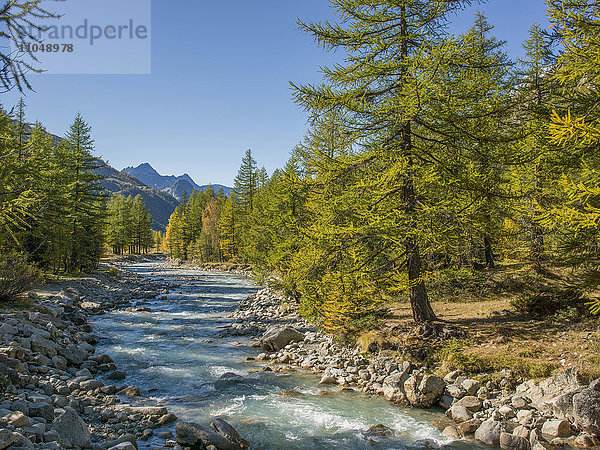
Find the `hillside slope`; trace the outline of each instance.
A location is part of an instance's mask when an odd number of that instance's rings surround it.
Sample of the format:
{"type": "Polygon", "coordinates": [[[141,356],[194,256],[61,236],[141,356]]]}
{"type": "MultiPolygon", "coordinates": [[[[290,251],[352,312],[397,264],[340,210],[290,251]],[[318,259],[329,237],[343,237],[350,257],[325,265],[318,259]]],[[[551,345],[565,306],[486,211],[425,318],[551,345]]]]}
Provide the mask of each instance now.
{"type": "Polygon", "coordinates": [[[118,171],[112,167],[108,165],[96,171],[105,178],[101,183],[109,193],[117,195],[130,196],[134,196],[141,195],[150,212],[153,222],[153,229],[158,230],[165,230],[171,215],[179,203],[176,199],[167,193],[151,188],[147,186],[137,179],[123,172],[118,171]]]}

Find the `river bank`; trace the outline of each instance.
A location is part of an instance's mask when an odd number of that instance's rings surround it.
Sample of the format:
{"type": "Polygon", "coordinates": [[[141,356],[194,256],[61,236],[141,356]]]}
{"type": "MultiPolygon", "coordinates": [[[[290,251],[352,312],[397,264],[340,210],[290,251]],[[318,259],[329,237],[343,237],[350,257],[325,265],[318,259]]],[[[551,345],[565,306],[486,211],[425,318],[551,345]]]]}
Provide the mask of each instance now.
{"type": "MultiPolygon", "coordinates": [[[[257,360],[271,363],[263,370],[285,370],[288,365],[319,373],[322,385],[338,385],[345,389],[360,390],[366,394],[383,396],[396,405],[423,408],[439,407],[443,409],[450,420],[442,431],[450,439],[473,439],[486,445],[512,449],[575,448],[588,448],[600,445],[600,379],[587,384],[576,368],[569,368],[541,381],[523,380],[506,370],[497,380],[483,383],[458,371],[434,374],[429,372],[424,366],[381,355],[364,355],[361,348],[339,347],[332,338],[316,331],[297,314],[290,302],[265,288],[242,302],[233,316],[238,319],[238,323],[230,325],[230,332],[236,334],[253,334],[266,351],[257,355],[257,360]],[[311,331],[282,339],[279,345],[273,346],[265,336],[283,328],[311,331]]],[[[392,431],[382,427],[383,434],[392,431]]]]}
{"type": "MultiPolygon", "coordinates": [[[[208,369],[214,369],[216,355],[226,348],[245,356],[236,367],[248,366],[246,377],[233,373],[197,373],[193,377],[215,378],[207,395],[225,395],[216,409],[207,408],[206,422],[214,412],[232,412],[246,396],[253,398],[252,415],[261,415],[262,404],[290,413],[291,421],[283,427],[290,432],[294,425],[293,416],[330,401],[332,406],[348,403],[348,408],[382,408],[368,399],[384,397],[395,405],[385,417],[368,419],[363,425],[349,423],[349,430],[357,426],[366,428],[358,434],[373,446],[373,439],[394,439],[395,407],[402,418],[406,406],[447,410],[448,419],[434,421],[446,437],[446,441],[410,438],[410,447],[474,447],[478,442],[508,448],[590,447],[597,444],[598,406],[597,382],[588,387],[572,368],[538,384],[531,381],[518,383],[510,373],[495,381],[482,382],[457,372],[431,374],[422,366],[377,354],[363,354],[362,349],[341,347],[299,316],[292,304],[269,290],[261,290],[246,297],[242,289],[225,304],[217,299],[215,311],[183,313],[182,305],[204,308],[199,300],[199,286],[207,297],[220,299],[216,282],[222,278],[198,277],[191,270],[186,277],[156,274],[156,257],[139,259],[120,258],[92,276],[49,285],[30,295],[28,309],[5,309],[0,314],[0,368],[10,379],[0,400],[0,447],[67,448],[76,446],[102,449],[115,448],[161,448],[177,446],[176,437],[183,443],[207,432],[206,428],[197,429],[182,420],[175,430],[176,417],[170,410],[176,408],[129,384],[135,367],[124,369],[114,363],[115,351],[95,352],[99,342],[113,339],[133,319],[149,330],[157,330],[157,324],[186,324],[177,339],[208,342],[196,350],[191,361],[199,355],[208,355],[208,369]],[[321,380],[320,388],[314,391],[296,385],[305,372],[321,380]],[[155,261],[145,276],[131,272],[125,265],[138,261],[155,261]],[[291,380],[269,378],[271,374],[289,375],[298,372],[291,380]],[[299,330],[285,333],[271,330],[270,337],[265,335],[272,327],[299,330]],[[97,336],[97,326],[109,335],[104,338],[97,336]]],[[[256,438],[255,445],[277,431],[255,423],[240,422],[242,435],[256,438]]],[[[177,359],[170,362],[163,360],[174,352],[169,348],[163,356],[156,356],[166,371],[180,371],[177,359]]],[[[180,405],[176,415],[186,415],[197,400],[180,405]]],[[[279,442],[266,447],[293,445],[283,434],[279,442]]],[[[339,444],[355,437],[341,433],[334,440],[339,444]]],[[[332,424],[344,419],[328,413],[332,424]]],[[[214,426],[212,438],[217,440],[219,425],[214,426]]],[[[174,337],[172,327],[164,330],[164,335],[174,337]]],[[[163,390],[171,388],[169,378],[163,390]]],[[[410,421],[402,427],[418,425],[410,421]]],[[[101,343],[102,351],[111,348],[101,343]]],[[[250,414],[249,405],[242,416],[250,414]]]]}

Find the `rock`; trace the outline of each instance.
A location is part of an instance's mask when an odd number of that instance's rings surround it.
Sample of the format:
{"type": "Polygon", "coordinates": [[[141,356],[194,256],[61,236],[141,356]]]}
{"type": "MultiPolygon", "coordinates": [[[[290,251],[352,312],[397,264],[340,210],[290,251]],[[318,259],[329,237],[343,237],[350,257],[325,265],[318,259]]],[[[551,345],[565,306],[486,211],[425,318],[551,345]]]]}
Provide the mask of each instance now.
{"type": "Polygon", "coordinates": [[[261,339],[261,344],[266,351],[276,351],[280,350],[292,342],[299,342],[304,340],[305,335],[290,327],[270,327],[264,334],[261,339]]]}
{"type": "Polygon", "coordinates": [[[410,376],[411,364],[407,362],[400,368],[400,372],[395,373],[386,377],[383,382],[383,394],[386,399],[394,404],[403,405],[408,405],[408,400],[403,386],[410,376]]]}
{"type": "Polygon", "coordinates": [[[66,359],[70,363],[76,366],[80,365],[84,362],[88,355],[88,353],[81,348],[82,347],[72,344],[65,347],[58,347],[58,354],[66,359]]]}
{"type": "Polygon", "coordinates": [[[543,424],[542,429],[542,434],[550,438],[562,437],[566,437],[571,435],[571,428],[569,422],[565,420],[548,420],[543,424]]]}
{"type": "Polygon", "coordinates": [[[13,438],[13,446],[16,447],[34,448],[34,445],[28,438],[17,432],[12,432],[13,438]]]}
{"type": "Polygon", "coordinates": [[[29,415],[32,417],[41,417],[45,419],[49,422],[53,421],[55,416],[54,412],[54,408],[52,405],[45,403],[38,403],[32,404],[29,408],[29,415]]]}
{"type": "Polygon", "coordinates": [[[541,381],[537,383],[531,380],[521,384],[516,388],[516,394],[530,399],[532,403],[536,407],[542,403],[547,402],[557,396],[570,392],[579,390],[585,387],[582,382],[582,378],[577,368],[573,367],[559,372],[553,376],[541,381]]]}
{"type": "Polygon", "coordinates": [[[462,385],[457,384],[451,384],[453,385],[448,385],[445,389],[446,393],[455,399],[460,399],[464,397],[467,393],[466,389],[462,387],[462,385]]]}
{"type": "Polygon", "coordinates": [[[171,423],[176,421],[179,418],[174,414],[169,413],[164,415],[163,415],[159,418],[158,423],[160,426],[171,423]]]}
{"type": "Polygon", "coordinates": [[[454,384],[458,377],[460,377],[464,373],[460,370],[456,370],[449,373],[444,377],[444,381],[449,385],[454,384]]]}
{"type": "Polygon", "coordinates": [[[502,449],[519,450],[530,450],[530,444],[528,440],[524,438],[510,433],[502,432],[500,435],[500,446],[502,449]]]}
{"type": "Polygon", "coordinates": [[[0,429],[0,450],[3,450],[8,447],[14,442],[14,438],[13,433],[8,430],[4,429],[0,429]]]}
{"type": "Polygon", "coordinates": [[[28,419],[22,412],[18,411],[12,413],[2,419],[8,424],[16,428],[19,428],[24,426],[27,425],[28,419]]]}
{"type": "Polygon", "coordinates": [[[515,412],[511,407],[507,406],[503,406],[498,409],[498,412],[506,419],[510,419],[516,417],[516,413],[515,412]]]}
{"type": "Polygon", "coordinates": [[[582,430],[593,435],[600,435],[600,378],[590,383],[589,387],[574,395],[573,398],[573,417],[576,426],[582,430]]]}
{"type": "Polygon", "coordinates": [[[129,397],[135,397],[140,396],[140,389],[134,386],[128,386],[118,391],[117,394],[129,397]]]}
{"type": "Polygon", "coordinates": [[[575,421],[574,416],[574,396],[580,392],[580,390],[560,395],[541,405],[544,411],[551,413],[554,417],[571,421],[575,421]]]}
{"type": "Polygon", "coordinates": [[[61,414],[53,421],[52,429],[58,432],[62,440],[68,441],[71,445],[75,445],[82,448],[89,446],[91,441],[91,435],[87,425],[75,411],[73,408],[67,406],[62,414],[61,414]]]}
{"type": "Polygon", "coordinates": [[[521,396],[513,396],[511,400],[511,405],[514,409],[518,410],[527,409],[528,407],[528,402],[521,396]]]}
{"type": "Polygon", "coordinates": [[[576,437],[573,443],[576,447],[583,448],[588,448],[600,445],[600,440],[591,435],[587,434],[584,433],[576,437]]]}
{"type": "Polygon", "coordinates": [[[444,392],[446,386],[443,379],[434,375],[424,375],[424,376],[413,374],[404,382],[404,390],[407,398],[412,406],[422,408],[429,408],[438,402],[444,392]]]}
{"type": "Polygon", "coordinates": [[[460,435],[464,437],[468,436],[474,433],[478,429],[481,424],[481,421],[477,419],[471,419],[471,420],[458,424],[457,429],[460,435]]]}
{"type": "Polygon", "coordinates": [[[460,439],[460,436],[455,426],[450,425],[450,426],[445,427],[442,433],[445,437],[449,439],[456,440],[460,439]]]}
{"type": "Polygon", "coordinates": [[[87,380],[80,383],[80,389],[84,391],[87,391],[96,389],[104,386],[104,385],[101,381],[93,379],[89,380],[87,380]]]}
{"type": "Polygon", "coordinates": [[[161,417],[168,414],[168,411],[166,407],[153,407],[139,406],[139,407],[124,405],[115,406],[116,411],[124,412],[129,415],[135,415],[137,414],[145,416],[157,416],[161,417]]]}
{"type": "Polygon", "coordinates": [[[109,380],[122,380],[126,378],[126,373],[121,371],[115,370],[106,374],[104,377],[105,378],[109,380]]]}
{"type": "Polygon", "coordinates": [[[137,450],[137,448],[130,443],[128,442],[124,442],[115,446],[109,447],[109,449],[107,450],[137,450]]]}
{"type": "Polygon", "coordinates": [[[472,412],[476,412],[480,410],[483,404],[483,402],[478,398],[474,396],[468,396],[461,398],[457,403],[456,401],[455,405],[459,405],[464,407],[470,411],[472,412]]]}
{"type": "Polygon", "coordinates": [[[245,439],[241,437],[234,427],[224,420],[220,418],[217,418],[211,422],[210,427],[212,429],[222,436],[226,438],[226,439],[242,448],[248,448],[250,445],[245,439]]]}
{"type": "Polygon", "coordinates": [[[452,406],[450,412],[451,418],[458,423],[465,422],[471,419],[473,416],[472,412],[465,407],[457,404],[452,406]]]}
{"type": "Polygon", "coordinates": [[[461,386],[466,390],[469,395],[474,396],[476,395],[480,387],[480,385],[479,381],[472,379],[466,379],[462,381],[461,386]]]}
{"type": "Polygon", "coordinates": [[[382,424],[378,424],[378,425],[371,426],[365,433],[366,435],[373,436],[383,437],[392,436],[394,433],[392,429],[382,424]]]}
{"type": "Polygon", "coordinates": [[[446,410],[450,409],[454,401],[454,398],[448,395],[443,395],[440,399],[438,403],[438,404],[442,409],[446,410]]]}
{"type": "Polygon", "coordinates": [[[494,420],[490,418],[481,423],[481,424],[475,433],[475,439],[481,442],[490,446],[498,446],[500,443],[500,435],[503,430],[503,426],[502,422],[494,420]]]}
{"type": "Polygon", "coordinates": [[[335,376],[334,376],[329,372],[325,372],[321,378],[319,384],[337,384],[337,380],[335,376]]]}
{"type": "Polygon", "coordinates": [[[212,445],[220,450],[240,450],[242,447],[230,441],[223,436],[213,431],[209,428],[196,423],[188,422],[178,422],[176,426],[176,437],[177,443],[185,447],[200,448],[212,445]]]}
{"type": "Polygon", "coordinates": [[[106,446],[112,448],[124,443],[128,444],[132,446],[136,449],[138,448],[136,439],[134,435],[129,433],[121,436],[115,440],[110,441],[106,442],[106,446]]]}

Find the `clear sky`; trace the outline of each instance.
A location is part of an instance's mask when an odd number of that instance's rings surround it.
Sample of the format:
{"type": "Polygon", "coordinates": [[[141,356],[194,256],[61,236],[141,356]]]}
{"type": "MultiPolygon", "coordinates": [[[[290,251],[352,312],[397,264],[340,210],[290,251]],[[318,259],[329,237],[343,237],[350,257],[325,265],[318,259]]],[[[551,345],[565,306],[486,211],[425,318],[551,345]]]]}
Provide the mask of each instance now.
{"type": "MultiPolygon", "coordinates": [[[[217,183],[231,185],[245,150],[251,148],[258,162],[271,172],[286,161],[290,151],[302,138],[306,129],[306,115],[291,100],[290,80],[299,83],[319,82],[319,67],[339,60],[342,55],[328,54],[315,46],[312,38],[297,31],[296,18],[319,20],[333,17],[328,0],[152,0],[152,75],[38,75],[30,77],[35,91],[26,94],[29,121],[39,120],[53,133],[63,136],[77,111],[81,113],[93,128],[97,154],[105,158],[117,169],[149,161],[161,174],[190,174],[198,184],[217,183]]],[[[509,54],[514,58],[521,56],[521,44],[534,21],[547,26],[544,0],[490,0],[459,15],[451,28],[458,33],[468,29],[476,9],[482,10],[496,27],[496,36],[506,41],[509,54]]],[[[3,95],[2,102],[6,108],[17,102],[18,96],[11,93],[3,95]]]]}

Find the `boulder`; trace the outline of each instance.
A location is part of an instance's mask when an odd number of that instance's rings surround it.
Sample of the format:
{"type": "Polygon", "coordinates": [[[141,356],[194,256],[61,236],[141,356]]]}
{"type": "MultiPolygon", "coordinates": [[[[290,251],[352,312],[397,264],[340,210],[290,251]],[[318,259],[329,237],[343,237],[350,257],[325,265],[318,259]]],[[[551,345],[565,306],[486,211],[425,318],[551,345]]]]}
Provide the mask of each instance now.
{"type": "Polygon", "coordinates": [[[370,427],[364,434],[368,436],[384,437],[391,436],[394,434],[393,430],[385,425],[381,424],[377,424],[370,427]]]}
{"type": "Polygon", "coordinates": [[[73,408],[67,406],[62,414],[61,414],[53,421],[52,429],[58,432],[62,441],[63,440],[79,447],[84,448],[89,446],[91,441],[91,435],[87,425],[75,411],[73,408]]]}
{"type": "Polygon", "coordinates": [[[476,412],[480,410],[483,404],[483,402],[478,398],[474,396],[465,396],[455,403],[455,405],[463,406],[467,409],[472,412],[476,412]]]}
{"type": "Polygon", "coordinates": [[[502,422],[494,420],[491,417],[483,422],[475,432],[475,439],[481,442],[490,446],[498,446],[500,443],[500,436],[503,430],[503,426],[502,422]]]}
{"type": "Polygon", "coordinates": [[[455,426],[450,425],[446,427],[445,427],[442,433],[445,437],[452,440],[456,440],[460,439],[460,436],[455,426]]]}
{"type": "Polygon", "coordinates": [[[210,427],[212,429],[222,436],[229,440],[231,442],[238,445],[242,448],[246,448],[251,445],[243,438],[242,438],[234,427],[224,420],[220,418],[217,418],[211,422],[210,427]]]}
{"type": "Polygon", "coordinates": [[[50,404],[46,403],[33,403],[29,408],[29,416],[34,417],[41,417],[45,419],[49,422],[53,421],[55,417],[54,411],[54,407],[50,404]]]}
{"type": "Polygon", "coordinates": [[[209,428],[193,422],[178,422],[176,426],[176,442],[184,447],[190,447],[193,449],[205,448],[211,445],[220,450],[241,450],[243,447],[230,441],[225,437],[215,432],[209,428]]]}
{"type": "Polygon", "coordinates": [[[264,350],[273,352],[280,350],[290,343],[303,341],[305,336],[301,333],[293,328],[289,327],[270,327],[264,334],[261,339],[261,344],[264,350]]]}
{"type": "Polygon", "coordinates": [[[0,429],[0,450],[3,450],[11,445],[14,441],[14,437],[12,433],[8,430],[4,429],[0,429]]]}
{"type": "Polygon", "coordinates": [[[132,446],[136,449],[138,448],[136,439],[134,435],[132,434],[125,434],[114,440],[106,442],[106,446],[110,448],[112,448],[124,443],[132,446]]]}
{"type": "Polygon", "coordinates": [[[502,449],[519,450],[530,450],[530,444],[528,440],[522,437],[508,433],[502,432],[500,435],[500,446],[502,449]]]}
{"type": "Polygon", "coordinates": [[[571,392],[580,390],[585,387],[581,376],[577,368],[573,367],[561,371],[553,376],[543,380],[538,383],[532,380],[528,381],[517,386],[516,390],[516,394],[522,397],[529,398],[535,407],[547,402],[560,395],[571,392]]]}
{"type": "Polygon", "coordinates": [[[580,429],[593,435],[600,435],[600,378],[590,383],[589,387],[574,395],[573,398],[573,407],[572,411],[575,424],[580,429]]]}
{"type": "Polygon", "coordinates": [[[471,419],[473,415],[471,411],[465,407],[457,404],[452,406],[450,411],[451,417],[455,422],[460,423],[465,422],[471,419]]]}
{"type": "Polygon", "coordinates": [[[383,394],[386,399],[394,404],[403,405],[408,405],[408,400],[404,388],[404,384],[410,376],[411,364],[406,362],[400,369],[401,370],[386,377],[383,382],[383,394]]]}
{"type": "Polygon", "coordinates": [[[63,357],[71,364],[77,366],[81,365],[84,362],[88,355],[88,353],[80,347],[74,344],[72,344],[65,347],[59,347],[58,350],[59,355],[63,357]]]}
{"type": "Polygon", "coordinates": [[[551,439],[558,437],[566,437],[571,435],[571,428],[569,422],[565,420],[547,420],[543,425],[541,430],[543,435],[551,439]]]}
{"type": "Polygon", "coordinates": [[[413,374],[404,382],[404,390],[407,398],[412,406],[422,408],[430,408],[438,402],[443,394],[446,386],[443,379],[434,375],[424,375],[413,374]]]}

